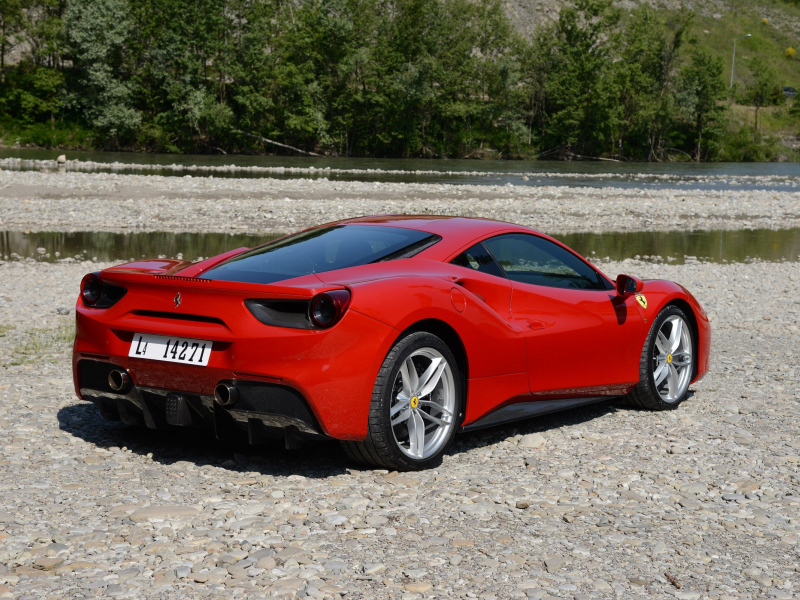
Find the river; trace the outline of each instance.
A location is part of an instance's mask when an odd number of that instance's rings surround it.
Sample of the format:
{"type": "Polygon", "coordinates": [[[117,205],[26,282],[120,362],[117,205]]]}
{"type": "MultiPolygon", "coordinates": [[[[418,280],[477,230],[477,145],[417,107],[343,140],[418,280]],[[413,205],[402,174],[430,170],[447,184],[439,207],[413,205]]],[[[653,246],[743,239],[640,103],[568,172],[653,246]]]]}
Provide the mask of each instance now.
{"type": "Polygon", "coordinates": [[[472,160],[329,158],[278,156],[152,154],[111,152],[40,150],[0,148],[0,169],[53,169],[58,155],[65,154],[69,162],[62,167],[67,171],[136,173],[172,176],[186,176],[308,178],[355,180],[492,185],[560,185],[606,187],[644,187],[692,189],[769,189],[792,191],[800,184],[800,163],[700,163],[684,162],[662,163],[590,161],[548,161],[472,160]]]}

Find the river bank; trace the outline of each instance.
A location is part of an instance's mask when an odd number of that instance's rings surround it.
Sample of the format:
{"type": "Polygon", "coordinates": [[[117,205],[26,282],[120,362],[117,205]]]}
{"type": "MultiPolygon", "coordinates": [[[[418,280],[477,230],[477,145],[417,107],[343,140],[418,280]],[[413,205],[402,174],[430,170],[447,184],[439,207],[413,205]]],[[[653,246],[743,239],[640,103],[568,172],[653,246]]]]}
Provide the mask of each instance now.
{"type": "Polygon", "coordinates": [[[470,216],[516,222],[548,233],[762,228],[775,229],[800,227],[800,192],[765,190],[684,190],[677,188],[536,186],[507,184],[503,186],[351,181],[308,179],[181,177],[102,173],[0,171],[0,229],[23,231],[163,231],[285,233],[324,222],[371,214],[436,214],[470,216]]]}

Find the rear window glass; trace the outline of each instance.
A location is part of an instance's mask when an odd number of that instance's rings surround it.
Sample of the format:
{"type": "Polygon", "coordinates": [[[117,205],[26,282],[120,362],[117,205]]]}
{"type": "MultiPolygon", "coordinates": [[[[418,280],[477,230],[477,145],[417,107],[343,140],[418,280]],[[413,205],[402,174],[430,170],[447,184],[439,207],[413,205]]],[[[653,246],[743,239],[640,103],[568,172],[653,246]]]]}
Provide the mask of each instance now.
{"type": "Polygon", "coordinates": [[[267,284],[287,279],[372,263],[410,257],[440,240],[440,237],[426,232],[392,227],[356,225],[317,228],[286,237],[248,251],[213,268],[200,276],[205,279],[267,284]]]}

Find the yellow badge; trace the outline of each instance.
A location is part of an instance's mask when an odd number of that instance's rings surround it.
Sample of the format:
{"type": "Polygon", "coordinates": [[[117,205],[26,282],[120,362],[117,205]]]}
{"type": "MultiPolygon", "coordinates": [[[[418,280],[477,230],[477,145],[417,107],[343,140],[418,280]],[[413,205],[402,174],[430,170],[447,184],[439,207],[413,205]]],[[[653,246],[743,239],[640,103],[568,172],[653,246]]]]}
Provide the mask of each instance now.
{"type": "Polygon", "coordinates": [[[666,359],[668,364],[671,364],[672,360],[672,355],[670,354],[668,354],[666,359]]]}
{"type": "Polygon", "coordinates": [[[647,301],[646,297],[642,294],[638,294],[637,296],[636,294],[636,299],[641,306],[645,309],[647,308],[647,301]]]}
{"type": "Polygon", "coordinates": [[[410,401],[410,405],[412,409],[416,409],[418,407],[419,401],[418,396],[413,396],[410,401]]]}

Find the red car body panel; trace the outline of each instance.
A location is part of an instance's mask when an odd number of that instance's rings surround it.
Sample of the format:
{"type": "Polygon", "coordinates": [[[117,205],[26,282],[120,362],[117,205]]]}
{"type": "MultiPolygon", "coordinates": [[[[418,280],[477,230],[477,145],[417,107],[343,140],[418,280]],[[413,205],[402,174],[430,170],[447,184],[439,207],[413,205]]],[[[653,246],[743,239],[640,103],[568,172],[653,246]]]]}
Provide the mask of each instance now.
{"type": "Polygon", "coordinates": [[[196,276],[246,249],[240,249],[197,263],[164,259],[135,262],[103,270],[100,280],[126,288],[127,292],[113,307],[102,309],[87,307],[79,297],[76,307],[77,325],[73,359],[75,390],[81,398],[80,361],[89,359],[112,363],[127,371],[136,385],[209,395],[220,381],[231,379],[274,382],[298,391],[306,400],[325,435],[346,440],[364,440],[373,387],[384,358],[402,332],[425,323],[447,328],[458,340],[463,350],[467,394],[464,426],[509,403],[541,399],[623,395],[638,382],[639,357],[652,320],[667,303],[679,303],[696,323],[697,381],[708,371],[710,338],[709,320],[693,296],[680,285],[665,281],[647,281],[641,293],[648,300],[646,309],[632,296],[619,297],[614,290],[575,290],[522,284],[450,264],[451,259],[476,242],[501,233],[522,232],[552,239],[523,227],[487,220],[441,217],[378,216],[345,221],[338,224],[377,225],[415,229],[438,235],[443,239],[413,257],[304,276],[266,285],[201,279],[196,276]],[[351,290],[351,303],[340,322],[326,330],[304,330],[264,325],[245,307],[244,300],[256,298],[310,299],[317,293],[339,288],[351,290]],[[206,367],[132,358],[127,355],[135,332],[214,341],[213,351],[206,367]],[[181,293],[180,307],[174,300],[181,293]]]}

